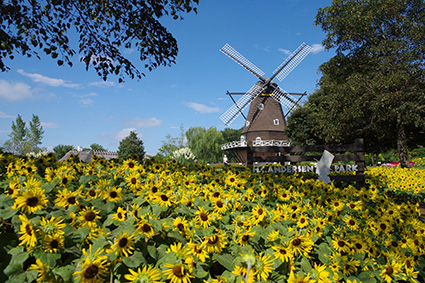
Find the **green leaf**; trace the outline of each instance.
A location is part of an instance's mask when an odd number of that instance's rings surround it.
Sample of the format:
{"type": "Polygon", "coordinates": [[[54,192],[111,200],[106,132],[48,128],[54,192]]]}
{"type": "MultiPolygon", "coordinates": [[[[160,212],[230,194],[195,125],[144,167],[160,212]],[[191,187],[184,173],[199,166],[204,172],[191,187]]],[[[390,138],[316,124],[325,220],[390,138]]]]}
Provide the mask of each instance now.
{"type": "Polygon", "coordinates": [[[88,227],[83,227],[81,228],[80,228],[73,233],[72,239],[76,242],[83,242],[86,238],[88,235],[90,231],[90,228],[88,227]]]}
{"type": "Polygon", "coordinates": [[[102,236],[98,238],[97,238],[92,245],[92,251],[93,253],[100,249],[101,251],[107,244],[108,246],[108,242],[106,238],[107,237],[102,236]]]}
{"type": "Polygon", "coordinates": [[[137,251],[135,251],[133,255],[129,257],[123,257],[122,260],[125,265],[131,268],[140,267],[142,264],[146,266],[147,262],[145,258],[141,252],[137,251]]]}
{"type": "Polygon", "coordinates": [[[329,246],[325,241],[318,246],[318,252],[319,260],[324,264],[328,264],[330,260],[329,258],[332,252],[331,248],[329,246]]]}
{"type": "MultiPolygon", "coordinates": [[[[13,274],[20,273],[18,274],[22,273],[23,270],[21,264],[14,264],[10,263],[3,271],[6,276],[11,277],[12,277],[13,274]]],[[[18,282],[23,282],[21,281],[15,281],[18,282]]],[[[25,274],[24,277],[25,279],[25,274]]]]}
{"type": "Polygon", "coordinates": [[[70,265],[65,265],[67,266],[58,267],[54,269],[53,268],[53,272],[61,277],[66,282],[71,282],[72,278],[72,275],[74,271],[74,266],[70,265]]]}
{"type": "Polygon", "coordinates": [[[213,259],[217,260],[218,264],[219,263],[228,270],[231,271],[233,270],[233,261],[234,259],[232,255],[228,254],[214,254],[213,257],[213,259]]]}
{"type": "Polygon", "coordinates": [[[148,244],[147,249],[149,254],[155,261],[158,260],[158,252],[155,246],[149,245],[148,244]]]}

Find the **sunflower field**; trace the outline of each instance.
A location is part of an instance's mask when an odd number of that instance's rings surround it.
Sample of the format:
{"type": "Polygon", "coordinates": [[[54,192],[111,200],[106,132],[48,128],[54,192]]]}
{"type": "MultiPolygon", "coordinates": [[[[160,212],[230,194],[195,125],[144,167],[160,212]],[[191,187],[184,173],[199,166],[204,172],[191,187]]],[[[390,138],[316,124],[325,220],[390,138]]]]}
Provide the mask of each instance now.
{"type": "Polygon", "coordinates": [[[424,169],[372,168],[366,171],[366,186],[359,191],[352,185],[325,184],[314,180],[305,180],[297,175],[255,173],[240,167],[217,167],[197,164],[159,163],[148,159],[144,165],[132,158],[121,162],[96,159],[87,164],[78,162],[72,157],[64,162],[55,162],[52,155],[35,158],[22,158],[0,155],[0,230],[1,282],[142,282],[201,283],[297,282],[424,282],[425,254],[425,225],[420,213],[425,183],[424,169]]]}

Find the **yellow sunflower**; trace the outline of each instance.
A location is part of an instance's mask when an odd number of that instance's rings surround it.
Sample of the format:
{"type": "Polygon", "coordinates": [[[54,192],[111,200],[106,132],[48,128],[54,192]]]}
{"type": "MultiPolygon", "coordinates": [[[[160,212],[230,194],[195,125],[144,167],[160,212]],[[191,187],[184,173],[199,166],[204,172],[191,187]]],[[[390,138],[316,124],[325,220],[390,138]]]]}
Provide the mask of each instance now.
{"type": "Polygon", "coordinates": [[[138,267],[137,272],[130,269],[129,270],[130,274],[125,274],[124,277],[126,279],[130,282],[135,283],[145,282],[154,283],[162,283],[162,281],[160,281],[161,277],[162,277],[161,272],[158,268],[150,266],[144,266],[142,270],[138,267]]]}
{"type": "Polygon", "coordinates": [[[14,204],[11,209],[16,209],[16,208],[20,209],[24,212],[31,214],[39,210],[40,210],[44,209],[47,205],[48,200],[44,190],[40,188],[35,188],[31,190],[23,190],[20,195],[16,197],[14,204]]]}
{"type": "Polygon", "coordinates": [[[43,250],[47,253],[57,253],[60,249],[64,247],[64,236],[60,234],[55,234],[51,235],[47,234],[45,235],[44,235],[42,244],[43,246],[43,250]]]}
{"type": "Polygon", "coordinates": [[[168,277],[166,278],[170,280],[170,283],[189,283],[191,282],[191,278],[194,278],[194,275],[190,273],[190,269],[189,268],[186,264],[179,263],[173,264],[167,263],[163,266],[167,269],[163,271],[163,275],[168,277]]]}
{"type": "Polygon", "coordinates": [[[84,259],[79,262],[79,267],[73,274],[79,282],[84,283],[98,283],[105,282],[107,276],[109,272],[109,264],[107,261],[107,255],[101,255],[102,251],[101,249],[97,250],[94,254],[91,251],[91,245],[89,253],[83,249],[84,259]]]}
{"type": "Polygon", "coordinates": [[[37,238],[36,233],[34,226],[28,219],[25,215],[19,215],[18,217],[21,222],[19,234],[22,234],[19,238],[20,242],[21,241],[19,245],[25,245],[29,249],[33,249],[35,246],[37,242],[37,238]]]}
{"type": "Polygon", "coordinates": [[[89,208],[84,208],[79,214],[79,215],[78,219],[81,225],[81,227],[85,227],[87,226],[91,228],[93,228],[97,227],[97,221],[101,219],[102,218],[98,215],[100,212],[100,211],[95,209],[92,207],[87,207],[89,208]]]}
{"type": "Polygon", "coordinates": [[[123,233],[119,233],[119,234],[111,248],[115,254],[120,256],[121,257],[126,256],[124,257],[129,257],[133,252],[135,249],[134,244],[135,246],[135,238],[134,234],[131,234],[127,232],[123,233]]]}
{"type": "Polygon", "coordinates": [[[56,282],[55,274],[52,271],[50,267],[43,264],[39,258],[36,258],[36,262],[29,267],[30,270],[34,270],[37,271],[37,282],[44,281],[42,282],[47,282],[51,283],[56,282]]]}
{"type": "Polygon", "coordinates": [[[205,236],[202,244],[205,246],[206,250],[210,253],[216,253],[220,254],[225,246],[226,246],[226,235],[222,234],[219,230],[218,232],[214,234],[209,236],[205,236]]]}
{"type": "Polygon", "coordinates": [[[204,228],[208,228],[211,224],[212,218],[206,210],[202,207],[198,207],[198,209],[195,213],[196,217],[195,216],[195,221],[197,224],[198,225],[204,228]]]}
{"type": "Polygon", "coordinates": [[[105,200],[110,201],[117,203],[121,201],[123,196],[121,187],[117,187],[113,186],[112,187],[108,187],[106,190],[103,194],[105,200]]]}

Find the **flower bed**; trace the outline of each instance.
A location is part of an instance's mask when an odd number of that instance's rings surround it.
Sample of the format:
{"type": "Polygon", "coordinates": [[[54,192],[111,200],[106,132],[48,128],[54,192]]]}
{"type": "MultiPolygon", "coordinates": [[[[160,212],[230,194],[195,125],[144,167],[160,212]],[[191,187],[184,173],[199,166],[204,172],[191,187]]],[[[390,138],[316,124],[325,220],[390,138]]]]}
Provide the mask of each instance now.
{"type": "Polygon", "coordinates": [[[300,177],[271,174],[254,174],[246,170],[198,165],[181,165],[175,162],[139,164],[136,160],[126,160],[121,164],[99,159],[87,164],[77,163],[71,160],[57,164],[47,157],[31,160],[1,157],[2,175],[0,185],[5,192],[0,198],[2,276],[0,281],[19,282],[45,281],[56,282],[168,282],[177,283],[200,282],[334,282],[338,280],[349,282],[421,282],[423,278],[425,245],[424,240],[425,225],[419,218],[419,206],[406,202],[394,203],[377,184],[380,174],[359,192],[352,186],[340,188],[312,180],[303,181],[300,177]]]}

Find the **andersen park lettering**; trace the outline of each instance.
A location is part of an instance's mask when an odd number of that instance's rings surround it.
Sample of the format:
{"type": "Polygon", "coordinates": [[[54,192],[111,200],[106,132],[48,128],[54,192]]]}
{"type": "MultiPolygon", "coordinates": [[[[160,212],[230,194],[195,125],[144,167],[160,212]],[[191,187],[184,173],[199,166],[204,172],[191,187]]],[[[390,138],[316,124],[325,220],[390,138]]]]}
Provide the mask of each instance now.
{"type": "MultiPolygon", "coordinates": [[[[316,173],[317,171],[317,166],[315,165],[311,165],[303,166],[305,165],[301,166],[254,166],[253,168],[253,172],[256,173],[264,172],[265,173],[306,173],[311,172],[316,173]]],[[[358,165],[352,164],[347,164],[345,165],[334,165],[330,167],[330,171],[339,172],[344,172],[349,171],[353,172],[358,171],[358,165]]]]}

